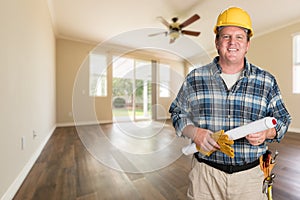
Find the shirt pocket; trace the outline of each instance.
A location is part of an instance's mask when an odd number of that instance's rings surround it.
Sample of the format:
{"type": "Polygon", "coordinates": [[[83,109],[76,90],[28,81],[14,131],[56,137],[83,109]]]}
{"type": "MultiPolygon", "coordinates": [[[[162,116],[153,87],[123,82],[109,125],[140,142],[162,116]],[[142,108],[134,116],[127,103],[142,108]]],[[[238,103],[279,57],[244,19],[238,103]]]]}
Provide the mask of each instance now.
{"type": "Polygon", "coordinates": [[[245,97],[244,102],[242,115],[243,119],[250,120],[248,121],[253,121],[266,117],[267,111],[267,102],[265,98],[261,96],[257,95],[250,95],[246,94],[245,97]]]}

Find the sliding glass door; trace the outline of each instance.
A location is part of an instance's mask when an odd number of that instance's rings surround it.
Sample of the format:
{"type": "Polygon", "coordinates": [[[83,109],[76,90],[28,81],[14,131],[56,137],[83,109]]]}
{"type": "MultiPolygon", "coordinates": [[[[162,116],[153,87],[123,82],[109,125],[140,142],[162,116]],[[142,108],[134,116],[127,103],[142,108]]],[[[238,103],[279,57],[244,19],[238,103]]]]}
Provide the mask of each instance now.
{"type": "Polygon", "coordinates": [[[113,60],[113,82],[112,95],[113,113],[114,121],[130,121],[150,119],[152,118],[151,105],[151,90],[152,72],[151,61],[137,60],[132,58],[120,57],[115,57],[113,60]]]}

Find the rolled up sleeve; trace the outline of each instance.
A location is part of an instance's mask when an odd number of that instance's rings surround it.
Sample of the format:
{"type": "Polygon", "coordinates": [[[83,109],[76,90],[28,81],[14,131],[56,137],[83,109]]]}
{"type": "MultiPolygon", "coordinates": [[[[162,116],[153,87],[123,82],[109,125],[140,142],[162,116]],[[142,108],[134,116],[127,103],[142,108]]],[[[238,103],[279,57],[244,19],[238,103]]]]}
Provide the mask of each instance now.
{"type": "Polygon", "coordinates": [[[272,98],[270,104],[270,113],[272,113],[271,115],[277,119],[277,124],[275,128],[277,132],[277,135],[274,140],[271,141],[274,142],[280,142],[284,137],[285,133],[286,133],[291,122],[291,117],[282,99],[282,97],[277,84],[275,81],[272,92],[272,98]]]}
{"type": "Polygon", "coordinates": [[[177,135],[180,136],[185,137],[183,134],[183,130],[186,126],[190,125],[194,125],[190,115],[189,96],[189,88],[187,87],[186,80],[182,85],[180,90],[178,93],[176,98],[172,103],[169,109],[169,113],[171,113],[171,119],[177,135]]]}

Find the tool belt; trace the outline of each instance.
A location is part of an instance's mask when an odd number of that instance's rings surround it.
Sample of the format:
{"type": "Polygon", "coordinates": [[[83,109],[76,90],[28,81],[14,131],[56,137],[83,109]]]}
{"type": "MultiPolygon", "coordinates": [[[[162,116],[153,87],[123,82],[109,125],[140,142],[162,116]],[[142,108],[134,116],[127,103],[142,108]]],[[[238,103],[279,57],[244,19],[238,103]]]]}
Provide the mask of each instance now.
{"type": "Polygon", "coordinates": [[[222,171],[226,173],[230,174],[243,171],[248,170],[257,166],[260,164],[259,159],[254,161],[255,162],[248,163],[244,165],[226,165],[220,164],[213,162],[200,158],[199,159],[197,155],[195,155],[195,157],[200,163],[204,163],[214,168],[222,171]]]}

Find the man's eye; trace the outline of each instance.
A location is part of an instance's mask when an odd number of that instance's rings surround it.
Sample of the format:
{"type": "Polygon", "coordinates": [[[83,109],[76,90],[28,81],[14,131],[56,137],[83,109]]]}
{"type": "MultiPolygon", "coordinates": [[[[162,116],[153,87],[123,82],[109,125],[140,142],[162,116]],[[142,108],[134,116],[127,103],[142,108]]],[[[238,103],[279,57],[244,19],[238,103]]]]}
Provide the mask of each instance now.
{"type": "Polygon", "coordinates": [[[222,38],[225,39],[229,39],[231,37],[228,35],[223,35],[222,38]]]}

